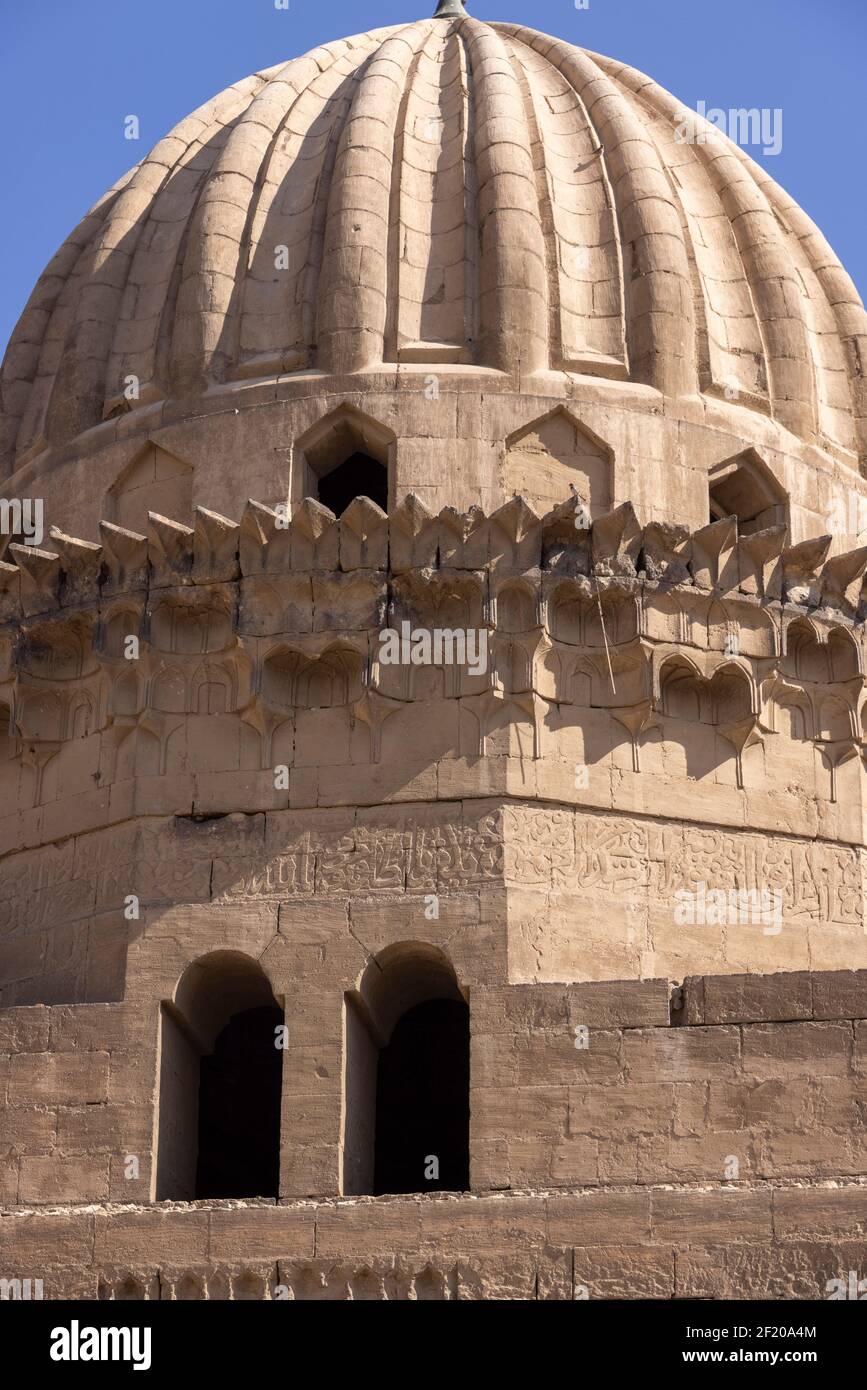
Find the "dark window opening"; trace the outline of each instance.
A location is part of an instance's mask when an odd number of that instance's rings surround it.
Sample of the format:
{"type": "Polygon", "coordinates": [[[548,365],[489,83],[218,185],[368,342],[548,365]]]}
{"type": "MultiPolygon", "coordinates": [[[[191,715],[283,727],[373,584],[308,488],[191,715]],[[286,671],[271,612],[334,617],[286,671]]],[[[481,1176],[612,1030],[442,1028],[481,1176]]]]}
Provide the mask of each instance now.
{"type": "Polygon", "coordinates": [[[752,534],[785,523],[787,519],[786,497],[768,471],[750,458],[741,457],[721,464],[711,471],[709,482],[709,519],[711,523],[733,516],[737,519],[739,534],[752,534]]]}
{"type": "Polygon", "coordinates": [[[162,1002],[160,1033],[160,1072],[157,1123],[156,1200],[189,1200],[204,1198],[278,1197],[279,1190],[282,1070],[284,1053],[276,1030],[284,1023],[284,1011],[260,965],[241,952],[220,949],[191,962],[179,981],[173,997],[162,1002]]]}
{"type": "Polygon", "coordinates": [[[247,1010],[234,1016],[217,1037],[213,1053],[202,1057],[200,1065],[198,1143],[195,1198],[278,1197],[281,1094],[281,1051],[275,1044],[275,1031],[283,1022],[283,1012],[274,1006],[247,1010]]]}
{"type": "Polygon", "coordinates": [[[461,1191],[469,1189],[469,1010],[466,1002],[436,998],[413,1007],[400,1018],[387,1045],[380,1051],[377,1069],[376,1121],[374,1156],[374,1195],[440,1190],[461,1191]]]}
{"type": "Polygon", "coordinates": [[[347,1196],[470,1190],[470,1017],[467,996],[459,984],[452,962],[440,948],[418,940],[392,943],[369,962],[356,986],[345,998],[344,1111],[341,1192],[347,1196]]]}
{"type": "Polygon", "coordinates": [[[356,497],[365,496],[378,505],[383,511],[387,511],[388,501],[388,469],[371,456],[362,452],[354,452],[343,462],[318,480],[318,499],[339,517],[356,497]]]}

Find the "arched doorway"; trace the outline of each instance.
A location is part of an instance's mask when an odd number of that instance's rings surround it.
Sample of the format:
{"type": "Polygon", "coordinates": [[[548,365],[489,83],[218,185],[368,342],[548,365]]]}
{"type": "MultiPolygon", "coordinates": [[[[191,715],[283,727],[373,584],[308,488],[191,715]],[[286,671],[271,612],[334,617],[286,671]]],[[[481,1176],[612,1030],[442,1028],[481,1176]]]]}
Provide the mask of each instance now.
{"type": "Polygon", "coordinates": [[[449,961],[439,950],[421,943],[402,943],[381,953],[365,972],[358,989],[347,996],[345,1085],[346,1089],[343,1189],[347,1194],[469,1190],[469,1010],[449,961]]]}
{"type": "Polygon", "coordinates": [[[279,1196],[280,1127],[283,1053],[278,1032],[285,1016],[260,965],[239,952],[215,952],[193,963],[182,976],[172,1001],[165,1001],[162,1010],[156,1189],[157,1200],[279,1196]]]}

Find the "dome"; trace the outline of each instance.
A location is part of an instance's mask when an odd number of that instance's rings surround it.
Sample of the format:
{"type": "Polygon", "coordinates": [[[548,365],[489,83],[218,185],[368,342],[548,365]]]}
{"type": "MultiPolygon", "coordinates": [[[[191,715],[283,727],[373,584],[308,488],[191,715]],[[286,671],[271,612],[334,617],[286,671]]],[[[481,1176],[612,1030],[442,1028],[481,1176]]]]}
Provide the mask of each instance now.
{"type": "MultiPolygon", "coordinates": [[[[674,97],[634,69],[520,25],[481,22],[465,14],[380,29],[335,42],[239,81],[180,123],[92,209],[61,248],[36,286],[9,346],[2,373],[3,471],[51,495],[52,468],[118,440],[153,441],[153,428],[252,403],[293,400],[334,390],[329,406],[407,373],[436,373],[477,393],[527,392],[556,401],[603,401],[677,419],[731,421],[736,443],[707,457],[713,467],[745,445],[804,457],[801,445],[852,471],[864,455],[863,361],[867,319],[851,281],[814,225],[791,199],[731,141],[703,121],[701,141],[678,137],[684,111],[674,97]]],[[[509,494],[508,479],[488,477],[478,453],[467,457],[465,502],[509,494]]],[[[83,485],[102,510],[119,471],[116,453],[83,485]]],[[[409,431],[406,419],[380,416],[379,425],[399,437],[409,431]]],[[[285,456],[292,441],[269,437],[266,450],[285,456]]],[[[404,481],[419,490],[432,483],[416,470],[404,481]]],[[[455,426],[442,456],[452,457],[462,432],[455,426]]],[[[658,448],[661,459],[683,450],[671,438],[658,448]]],[[[292,437],[314,424],[312,417],[289,422],[292,437]]],[[[66,472],[66,500],[82,479],[66,472]]],[[[261,485],[281,493],[271,474],[261,485]]]]}

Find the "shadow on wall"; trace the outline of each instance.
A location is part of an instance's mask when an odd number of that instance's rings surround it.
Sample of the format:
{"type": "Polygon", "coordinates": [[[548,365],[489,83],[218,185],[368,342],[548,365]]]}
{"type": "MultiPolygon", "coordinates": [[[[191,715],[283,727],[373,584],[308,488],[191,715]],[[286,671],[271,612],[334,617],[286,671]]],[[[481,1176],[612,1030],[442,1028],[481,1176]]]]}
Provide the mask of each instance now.
{"type": "Polygon", "coordinates": [[[788,497],[767,466],[753,449],[714,465],[709,474],[709,523],[736,516],[740,535],[753,534],[775,526],[788,524],[788,497]]]}

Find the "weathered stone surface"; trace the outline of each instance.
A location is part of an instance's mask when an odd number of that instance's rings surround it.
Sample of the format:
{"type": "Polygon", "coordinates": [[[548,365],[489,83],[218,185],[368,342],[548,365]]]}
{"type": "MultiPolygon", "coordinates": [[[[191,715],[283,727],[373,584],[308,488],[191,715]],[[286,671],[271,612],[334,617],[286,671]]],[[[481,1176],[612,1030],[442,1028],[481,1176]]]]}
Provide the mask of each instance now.
{"type": "Polygon", "coordinates": [[[238,1262],[254,1260],[279,1260],[314,1255],[316,1218],[315,1208],[273,1208],[269,1206],[213,1210],[210,1215],[210,1259],[216,1262],[227,1260],[238,1262]]]}
{"type": "Polygon", "coordinates": [[[208,1258],[209,1218],[205,1210],[190,1211],[176,1210],[134,1211],[96,1214],[94,1230],[95,1235],[94,1256],[95,1264],[121,1264],[157,1269],[162,1263],[192,1263],[208,1258]]]}
{"type": "Polygon", "coordinates": [[[606,1245],[610,1240],[612,1231],[616,1231],[618,1242],[625,1244],[638,1244],[649,1242],[651,1237],[651,1212],[650,1195],[639,1192],[625,1193],[589,1193],[549,1198],[547,1205],[548,1221],[548,1238],[552,1244],[588,1245],[606,1245]]]}
{"type": "Polygon", "coordinates": [[[526,29],[460,15],[364,33],[240,81],[184,121],[87,215],[35,288],[0,371],[0,466],[7,483],[0,595],[0,1277],[43,1277],[50,1298],[382,1300],[813,1297],[864,1259],[867,1075],[865,580],[867,318],[845,273],[799,208],[717,130],[701,124],[701,156],[672,132],[686,115],[665,91],[625,65],[526,29]],[[26,535],[26,489],[39,486],[47,541],[26,535]]]}
{"type": "Polygon", "coordinates": [[[812,978],[808,972],[790,972],[772,976],[734,976],[723,978],[688,980],[684,982],[688,1021],[692,1023],[736,1023],[769,1020],[784,1021],[813,1018],[812,978]]]}
{"type": "Polygon", "coordinates": [[[10,1105],[26,1105],[35,1102],[62,1104],[103,1102],[108,1098],[108,1053],[100,1052],[72,1055],[43,1052],[38,1054],[19,1054],[11,1059],[9,1090],[10,1105]]]}
{"type": "Polygon", "coordinates": [[[769,1239],[772,1233],[772,1193],[762,1190],[741,1192],[731,1189],[718,1192],[690,1191],[676,1192],[654,1191],[652,1202],[652,1228],[654,1240],[667,1240],[673,1243],[729,1243],[742,1240],[769,1239]]]}

